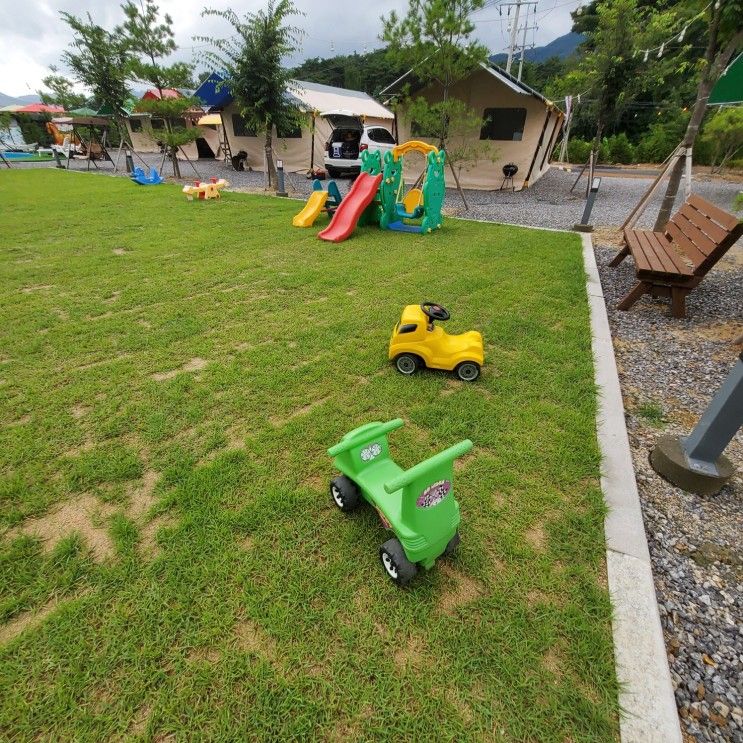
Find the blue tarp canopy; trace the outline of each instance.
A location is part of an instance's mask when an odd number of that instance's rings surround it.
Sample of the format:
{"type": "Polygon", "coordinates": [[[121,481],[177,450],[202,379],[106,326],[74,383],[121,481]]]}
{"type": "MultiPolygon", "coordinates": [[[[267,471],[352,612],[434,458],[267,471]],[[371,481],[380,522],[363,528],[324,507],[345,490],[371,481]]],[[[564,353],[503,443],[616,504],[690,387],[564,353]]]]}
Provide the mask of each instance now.
{"type": "Polygon", "coordinates": [[[212,108],[223,108],[231,102],[233,98],[226,85],[218,86],[225,79],[217,73],[211,73],[201,84],[194,93],[195,97],[202,101],[203,105],[212,108]]]}

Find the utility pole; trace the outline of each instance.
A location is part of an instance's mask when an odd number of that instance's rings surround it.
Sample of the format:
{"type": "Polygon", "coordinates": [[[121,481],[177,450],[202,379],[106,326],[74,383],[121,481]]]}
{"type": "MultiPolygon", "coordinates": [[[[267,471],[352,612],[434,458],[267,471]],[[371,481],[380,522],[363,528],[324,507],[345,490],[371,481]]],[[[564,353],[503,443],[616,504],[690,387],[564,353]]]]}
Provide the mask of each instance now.
{"type": "Polygon", "coordinates": [[[538,26],[529,26],[528,17],[530,10],[535,13],[538,0],[515,0],[515,2],[503,3],[499,6],[499,10],[503,7],[509,8],[509,16],[511,7],[515,7],[514,18],[510,30],[510,37],[507,62],[506,67],[506,72],[510,74],[515,54],[520,53],[520,58],[518,76],[520,81],[523,68],[524,54],[526,47],[526,39],[527,31],[538,26]],[[523,27],[519,29],[519,22],[522,6],[526,6],[526,16],[523,27]],[[519,46],[517,43],[517,38],[519,30],[523,32],[522,42],[519,46]]]}
{"type": "MultiPolygon", "coordinates": [[[[518,28],[518,24],[522,0],[517,0],[515,4],[515,15],[511,27],[510,39],[507,62],[506,68],[506,72],[510,74],[511,70],[514,52],[516,45],[516,39],[518,28]]],[[[514,4],[509,4],[509,8],[514,4]]]]}

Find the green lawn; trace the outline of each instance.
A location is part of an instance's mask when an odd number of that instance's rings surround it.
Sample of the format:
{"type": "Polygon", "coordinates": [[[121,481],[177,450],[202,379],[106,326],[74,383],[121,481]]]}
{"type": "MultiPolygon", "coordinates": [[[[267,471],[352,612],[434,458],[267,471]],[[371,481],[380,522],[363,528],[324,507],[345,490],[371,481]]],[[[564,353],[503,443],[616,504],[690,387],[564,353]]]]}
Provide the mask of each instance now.
{"type": "Polygon", "coordinates": [[[228,193],[218,202],[189,203],[174,186],[138,187],[126,180],[58,171],[0,172],[0,739],[24,741],[181,740],[609,741],[617,739],[617,697],[604,566],[603,518],[588,315],[580,243],[574,235],[447,220],[439,234],[424,238],[366,228],[338,246],[317,240],[316,231],[290,227],[299,202],[228,193]],[[387,537],[370,508],[348,517],[331,505],[326,485],[335,472],[325,450],[355,425],[400,416],[407,426],[390,436],[394,459],[405,468],[467,436],[476,447],[457,467],[456,491],[463,512],[459,553],[401,590],[384,576],[376,550],[387,537]],[[484,333],[487,361],[480,381],[468,386],[436,371],[405,379],[386,361],[387,341],[403,304],[436,299],[451,310],[450,333],[476,328],[484,333]]]}

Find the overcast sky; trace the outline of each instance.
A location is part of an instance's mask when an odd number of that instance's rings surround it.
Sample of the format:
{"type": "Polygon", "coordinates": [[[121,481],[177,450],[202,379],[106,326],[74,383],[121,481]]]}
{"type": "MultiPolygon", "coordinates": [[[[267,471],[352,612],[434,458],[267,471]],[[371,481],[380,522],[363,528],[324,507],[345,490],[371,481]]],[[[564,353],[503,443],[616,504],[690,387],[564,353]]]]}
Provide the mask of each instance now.
{"type": "MultiPolygon", "coordinates": [[[[64,10],[79,16],[89,12],[97,23],[111,30],[121,19],[120,3],[114,0],[0,0],[3,21],[0,27],[0,92],[13,96],[35,93],[39,89],[50,64],[57,64],[70,39],[69,28],[59,20],[59,11],[64,10]]],[[[308,57],[324,57],[367,50],[381,45],[377,37],[381,27],[379,17],[393,9],[405,11],[407,0],[386,0],[358,5],[335,0],[295,0],[297,7],[306,14],[296,20],[305,32],[301,50],[289,63],[296,64],[308,57]]],[[[202,19],[199,14],[205,5],[216,8],[231,7],[240,13],[262,7],[266,0],[160,0],[160,9],[172,16],[179,50],[177,58],[192,61],[200,49],[194,49],[193,35],[228,36],[230,29],[226,22],[214,18],[202,19]]],[[[570,14],[582,0],[539,0],[536,10],[537,31],[528,30],[528,42],[542,45],[569,31],[571,24],[570,14]]],[[[497,7],[492,6],[475,13],[478,37],[495,53],[503,51],[508,43],[506,8],[500,15],[497,7]]],[[[493,3],[513,0],[489,0],[493,3]]]]}

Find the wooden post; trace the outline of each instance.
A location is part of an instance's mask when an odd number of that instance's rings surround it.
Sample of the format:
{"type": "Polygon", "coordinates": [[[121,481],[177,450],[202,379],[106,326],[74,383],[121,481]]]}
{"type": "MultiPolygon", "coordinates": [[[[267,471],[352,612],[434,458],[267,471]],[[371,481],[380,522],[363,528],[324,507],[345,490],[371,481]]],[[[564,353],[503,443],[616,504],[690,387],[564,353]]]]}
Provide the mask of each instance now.
{"type": "Polygon", "coordinates": [[[467,201],[457,175],[454,169],[451,160],[450,161],[447,155],[447,161],[450,167],[453,176],[455,181],[456,186],[462,199],[465,209],[465,210],[469,210],[468,202],[467,201]]]}
{"type": "Polygon", "coordinates": [[[310,167],[309,171],[310,173],[310,177],[312,177],[314,173],[314,150],[316,127],[316,111],[312,110],[311,133],[311,150],[310,167]]]}
{"type": "Polygon", "coordinates": [[[692,172],[692,147],[687,147],[685,155],[685,198],[688,199],[691,194],[692,172]]]}
{"type": "Polygon", "coordinates": [[[675,164],[681,155],[680,153],[681,149],[679,145],[672,154],[656,178],[642,198],[630,213],[620,229],[632,228],[646,209],[647,205],[658,188],[665,175],[675,164]]]}
{"type": "MultiPolygon", "coordinates": [[[[187,161],[191,166],[195,173],[198,178],[201,179],[201,177],[199,173],[193,163],[187,155],[185,151],[182,147],[177,148],[181,151],[187,161]]],[[[177,153],[173,156],[177,158],[177,153]]]]}

